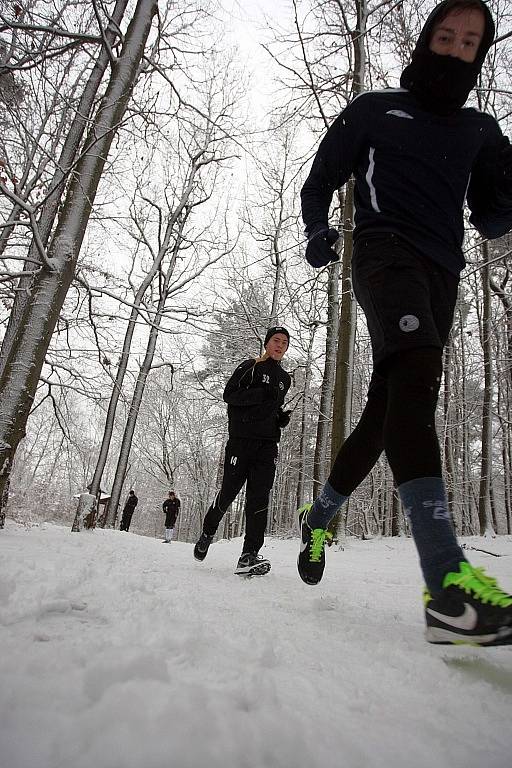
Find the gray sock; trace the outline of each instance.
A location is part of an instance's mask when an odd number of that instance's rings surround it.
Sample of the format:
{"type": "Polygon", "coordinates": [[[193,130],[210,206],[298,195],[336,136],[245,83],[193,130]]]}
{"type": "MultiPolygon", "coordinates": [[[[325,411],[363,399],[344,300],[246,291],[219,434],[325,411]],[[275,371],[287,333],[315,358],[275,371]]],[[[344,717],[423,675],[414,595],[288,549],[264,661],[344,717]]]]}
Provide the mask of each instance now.
{"type": "Polygon", "coordinates": [[[348,497],[337,492],[327,480],[322,490],[315,500],[311,509],[307,516],[308,525],[313,529],[318,528],[326,529],[330,521],[341,507],[348,497]]]}
{"type": "Polygon", "coordinates": [[[413,537],[419,554],[420,563],[427,586],[431,592],[441,591],[444,577],[450,571],[458,571],[458,563],[466,560],[457,540],[448,506],[444,481],[439,477],[425,477],[415,479],[402,484],[398,488],[404,511],[409,520],[413,537]]]}

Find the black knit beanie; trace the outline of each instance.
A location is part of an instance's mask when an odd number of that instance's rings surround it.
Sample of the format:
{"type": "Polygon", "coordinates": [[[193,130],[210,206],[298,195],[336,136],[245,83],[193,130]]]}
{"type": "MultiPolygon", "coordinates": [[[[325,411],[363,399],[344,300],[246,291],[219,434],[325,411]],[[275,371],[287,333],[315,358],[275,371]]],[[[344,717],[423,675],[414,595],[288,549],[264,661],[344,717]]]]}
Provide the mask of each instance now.
{"type": "Polygon", "coordinates": [[[276,326],[268,329],[264,341],[265,348],[271,337],[279,333],[284,334],[287,338],[289,346],[290,336],[289,331],[284,327],[280,326],[276,326]]]}

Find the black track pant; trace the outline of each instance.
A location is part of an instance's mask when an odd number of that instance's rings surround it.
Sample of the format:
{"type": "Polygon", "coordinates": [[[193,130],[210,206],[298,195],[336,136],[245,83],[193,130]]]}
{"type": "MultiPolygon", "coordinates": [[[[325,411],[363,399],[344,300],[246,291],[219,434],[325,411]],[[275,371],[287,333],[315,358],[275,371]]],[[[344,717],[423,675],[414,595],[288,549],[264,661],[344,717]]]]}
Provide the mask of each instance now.
{"type": "Polygon", "coordinates": [[[121,521],[120,530],[129,531],[129,529],[131,522],[133,514],[133,511],[129,511],[127,512],[123,512],[121,521]]]}
{"type": "Polygon", "coordinates": [[[278,452],[278,444],[272,441],[230,438],[226,444],[224,470],[221,488],[214,502],[209,509],[204,521],[203,530],[208,535],[214,535],[225,512],[236,497],[245,483],[247,483],[245,508],[246,530],[243,548],[243,552],[258,552],[263,544],[267,521],[269,496],[274,482],[278,452]]]}

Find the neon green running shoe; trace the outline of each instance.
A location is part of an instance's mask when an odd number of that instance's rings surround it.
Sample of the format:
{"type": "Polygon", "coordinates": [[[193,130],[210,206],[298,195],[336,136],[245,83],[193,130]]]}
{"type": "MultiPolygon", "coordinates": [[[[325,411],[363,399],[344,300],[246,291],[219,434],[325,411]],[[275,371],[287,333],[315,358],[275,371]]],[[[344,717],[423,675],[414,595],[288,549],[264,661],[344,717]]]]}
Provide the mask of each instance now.
{"type": "Polygon", "coordinates": [[[444,578],[442,590],[433,596],[426,588],[424,594],[426,625],[426,638],[428,642],[440,644],[469,644],[481,646],[512,645],[512,596],[502,591],[495,579],[488,576],[482,568],[475,568],[463,560],[459,565],[459,572],[448,572],[444,578]]]}
{"type": "Polygon", "coordinates": [[[326,530],[319,528],[311,529],[307,521],[307,515],[313,505],[309,503],[298,509],[299,519],[299,524],[301,536],[300,550],[297,561],[297,566],[300,577],[306,584],[313,585],[319,583],[322,578],[325,566],[325,544],[332,539],[332,534],[326,530]]]}

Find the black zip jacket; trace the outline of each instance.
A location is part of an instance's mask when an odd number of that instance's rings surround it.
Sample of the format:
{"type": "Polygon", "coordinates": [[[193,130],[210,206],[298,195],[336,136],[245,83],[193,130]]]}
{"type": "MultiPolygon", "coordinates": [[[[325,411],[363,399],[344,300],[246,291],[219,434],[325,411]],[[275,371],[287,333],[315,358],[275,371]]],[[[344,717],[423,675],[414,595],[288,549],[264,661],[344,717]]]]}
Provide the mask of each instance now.
{"type": "Polygon", "coordinates": [[[162,507],[164,512],[166,516],[166,522],[165,520],[166,527],[174,527],[177,518],[180,510],[181,502],[176,496],[174,499],[166,499],[163,503],[162,507]]]}
{"type": "Polygon", "coordinates": [[[227,383],[222,397],[228,405],[229,437],[270,440],[279,442],[281,434],[278,421],[285,397],[291,383],[290,376],[278,362],[270,358],[262,362],[256,363],[255,358],[245,361],[239,365],[227,383]]]}
{"type": "Polygon", "coordinates": [[[129,495],[124,506],[123,511],[132,512],[133,512],[136,507],[138,503],[138,497],[135,496],[137,495],[129,495]]]}
{"type": "Polygon", "coordinates": [[[334,122],[322,141],[301,193],[303,218],[308,236],[319,226],[328,226],[328,212],[334,191],[344,185],[353,173],[355,180],[355,241],[369,232],[393,232],[412,244],[419,252],[458,275],[465,265],[462,249],[464,233],[463,210],[466,195],[471,214],[470,221],[484,238],[501,237],[512,229],[512,147],[493,117],[472,108],[463,108],[448,116],[440,116],[427,111],[412,93],[403,88],[362,93],[354,99],[334,122]]]}

